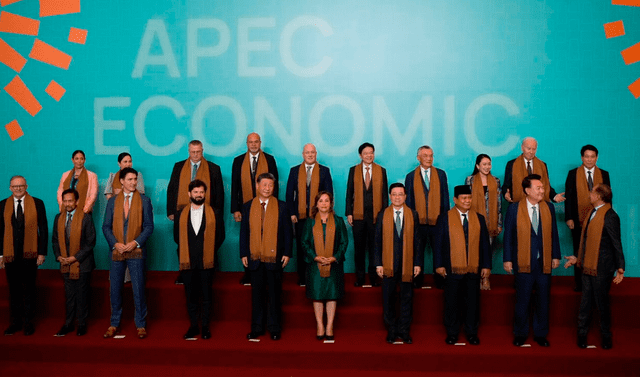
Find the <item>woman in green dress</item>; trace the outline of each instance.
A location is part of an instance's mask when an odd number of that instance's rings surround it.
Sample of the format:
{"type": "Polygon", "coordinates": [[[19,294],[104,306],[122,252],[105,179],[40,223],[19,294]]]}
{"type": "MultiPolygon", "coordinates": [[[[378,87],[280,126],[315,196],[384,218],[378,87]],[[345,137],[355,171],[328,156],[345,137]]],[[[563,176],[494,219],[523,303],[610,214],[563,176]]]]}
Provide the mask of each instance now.
{"type": "Polygon", "coordinates": [[[336,308],[336,301],[344,296],[344,275],[343,264],[348,243],[347,231],[343,218],[335,215],[333,197],[331,193],[323,191],[317,194],[310,218],[306,222],[304,230],[302,243],[305,253],[305,261],[309,264],[306,276],[306,294],[308,298],[312,299],[317,323],[317,340],[334,340],[333,327],[336,308]],[[323,320],[326,305],[327,321],[325,328],[323,320]]]}

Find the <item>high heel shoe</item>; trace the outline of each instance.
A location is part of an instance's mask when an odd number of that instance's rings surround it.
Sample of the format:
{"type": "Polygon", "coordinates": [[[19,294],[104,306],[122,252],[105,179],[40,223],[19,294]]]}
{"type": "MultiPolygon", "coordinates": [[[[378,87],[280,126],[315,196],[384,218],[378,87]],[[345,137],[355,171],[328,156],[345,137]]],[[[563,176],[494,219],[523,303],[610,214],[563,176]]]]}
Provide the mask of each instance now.
{"type": "Polygon", "coordinates": [[[325,335],[316,335],[316,339],[320,341],[324,340],[325,339],[325,335]]]}

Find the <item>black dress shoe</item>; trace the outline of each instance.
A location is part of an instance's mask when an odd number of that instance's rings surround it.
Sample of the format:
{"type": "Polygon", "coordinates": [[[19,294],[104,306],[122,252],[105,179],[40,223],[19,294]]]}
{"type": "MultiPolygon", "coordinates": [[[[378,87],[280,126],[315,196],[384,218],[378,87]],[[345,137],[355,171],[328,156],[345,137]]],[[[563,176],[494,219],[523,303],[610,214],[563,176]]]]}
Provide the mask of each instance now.
{"type": "Polygon", "coordinates": [[[354,283],[354,287],[360,287],[365,284],[363,283],[365,282],[358,280],[356,280],[354,283]]]}
{"type": "Polygon", "coordinates": [[[210,330],[208,326],[203,326],[202,329],[201,338],[205,340],[211,338],[211,334],[210,330]]]}
{"type": "Polygon", "coordinates": [[[59,337],[64,336],[74,330],[74,326],[72,325],[68,325],[64,324],[60,329],[55,335],[55,336],[59,337]]]}
{"type": "Polygon", "coordinates": [[[389,343],[391,344],[395,342],[396,336],[393,332],[388,332],[386,339],[387,343],[389,343]]]}
{"type": "Polygon", "coordinates": [[[577,339],[577,344],[579,348],[587,348],[587,336],[581,336],[579,335],[577,339]]]}
{"type": "Polygon", "coordinates": [[[85,325],[79,325],[76,334],[77,336],[81,336],[86,335],[87,331],[87,326],[85,325]]]}
{"type": "Polygon", "coordinates": [[[182,285],[184,284],[182,275],[181,274],[176,278],[175,283],[177,285],[182,285]]]}
{"type": "Polygon", "coordinates": [[[446,344],[453,345],[458,341],[456,340],[458,340],[456,336],[447,336],[447,338],[445,340],[446,344]]]}
{"type": "Polygon", "coordinates": [[[474,345],[479,345],[480,343],[479,338],[475,335],[470,335],[466,337],[468,338],[467,339],[469,343],[469,344],[474,345]]]}
{"type": "Polygon", "coordinates": [[[574,287],[573,290],[575,292],[581,292],[582,290],[582,288],[580,287],[574,287]]]}
{"type": "Polygon", "coordinates": [[[252,339],[257,339],[262,335],[265,333],[261,332],[255,332],[253,331],[247,334],[247,339],[251,340],[252,339]]]}
{"type": "Polygon", "coordinates": [[[186,339],[193,338],[197,335],[200,334],[200,330],[199,330],[198,326],[190,326],[188,330],[184,335],[183,338],[186,339]]]}
{"type": "Polygon", "coordinates": [[[243,285],[250,284],[250,278],[248,274],[246,272],[239,281],[240,285],[243,285]]]}
{"type": "Polygon", "coordinates": [[[401,337],[401,338],[404,344],[412,344],[413,342],[412,337],[408,335],[404,336],[401,337]]]}
{"type": "Polygon", "coordinates": [[[330,341],[334,341],[335,339],[334,335],[326,335],[325,338],[325,340],[330,341]]]}
{"type": "Polygon", "coordinates": [[[4,332],[4,335],[12,335],[21,330],[22,329],[22,325],[11,324],[4,332]]]}
{"type": "Polygon", "coordinates": [[[25,324],[23,332],[25,336],[29,336],[35,333],[35,328],[33,324],[32,323],[28,323],[26,324],[25,324]]]}
{"type": "Polygon", "coordinates": [[[270,334],[271,339],[276,341],[281,339],[281,333],[279,332],[274,332],[270,334]]]}
{"type": "Polygon", "coordinates": [[[603,337],[601,346],[603,347],[601,348],[607,350],[612,348],[612,338],[610,337],[603,337]]]}
{"type": "Polygon", "coordinates": [[[525,344],[527,337],[523,336],[515,336],[512,344],[519,347],[525,344]]]}
{"type": "Polygon", "coordinates": [[[372,287],[380,287],[381,285],[381,283],[380,282],[376,280],[377,281],[373,281],[372,283],[372,287]]]}
{"type": "Polygon", "coordinates": [[[539,345],[543,347],[549,347],[550,345],[546,337],[534,337],[534,341],[539,345]]]}

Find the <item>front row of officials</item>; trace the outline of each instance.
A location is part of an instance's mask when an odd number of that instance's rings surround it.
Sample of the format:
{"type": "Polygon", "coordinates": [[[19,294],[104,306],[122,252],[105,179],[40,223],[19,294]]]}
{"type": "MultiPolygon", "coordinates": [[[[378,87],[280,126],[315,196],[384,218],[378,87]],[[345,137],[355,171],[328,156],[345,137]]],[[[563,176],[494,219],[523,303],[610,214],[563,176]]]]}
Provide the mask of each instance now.
{"type": "MultiPolygon", "coordinates": [[[[505,222],[504,269],[516,275],[516,302],[513,343],[517,346],[524,344],[529,332],[528,306],[533,294],[536,301],[533,323],[534,340],[542,346],[547,346],[550,282],[551,270],[561,263],[554,208],[545,199],[545,187],[539,175],[531,174],[522,180],[523,199],[508,208],[505,222]]],[[[437,274],[445,277],[445,324],[448,344],[456,344],[463,317],[466,337],[470,344],[478,345],[479,279],[490,275],[489,234],[484,216],[471,209],[472,193],[470,186],[456,186],[454,194],[455,208],[438,216],[436,228],[435,265],[437,274]]],[[[242,207],[240,255],[243,265],[251,270],[252,296],[252,323],[248,339],[256,339],[267,330],[274,341],[281,337],[281,295],[282,273],[291,256],[291,220],[285,203],[273,196],[275,177],[267,172],[256,177],[256,197],[242,207]]],[[[421,273],[423,259],[418,227],[420,215],[405,204],[408,190],[399,182],[389,187],[391,205],[376,218],[374,259],[377,274],[382,280],[384,322],[388,329],[387,342],[412,343],[410,329],[413,291],[412,280],[421,273]],[[400,302],[400,314],[395,314],[397,290],[400,302]]],[[[35,279],[38,266],[45,261],[48,231],[43,201],[28,195],[25,177],[15,176],[10,179],[11,197],[0,202],[1,267],[5,268],[10,292],[11,323],[4,335],[11,335],[23,328],[26,336],[34,333],[35,279]]],[[[122,310],[122,287],[126,266],[131,272],[137,332],[140,338],[146,338],[146,308],[144,276],[145,244],[154,229],[151,201],[136,190],[138,172],[125,167],[120,173],[121,193],[109,199],[102,230],[112,251],[110,281],[111,323],[104,337],[112,337],[118,332],[122,310]]],[[[620,219],[611,206],[612,193],[608,185],[596,184],[589,195],[593,209],[584,221],[578,257],[568,256],[565,268],[578,263],[584,268],[582,297],[579,314],[578,346],[586,348],[588,325],[594,303],[599,312],[603,349],[612,347],[608,295],[611,282],[618,283],[623,280],[624,262],[620,239],[620,219]]],[[[206,201],[207,185],[196,178],[188,186],[189,204],[175,215],[174,236],[179,246],[180,270],[184,280],[190,324],[185,339],[200,334],[198,319],[198,293],[202,293],[202,339],[210,338],[209,324],[212,304],[211,281],[216,251],[224,239],[224,227],[206,201]]],[[[308,266],[313,272],[307,280],[309,284],[318,323],[317,339],[332,339],[336,300],[344,295],[341,264],[347,244],[343,220],[333,214],[332,194],[323,191],[317,194],[304,233],[313,235],[303,238],[308,266]],[[326,300],[327,326],[322,323],[323,305],[321,300],[326,300]]],[[[63,211],[55,217],[52,240],[55,255],[61,266],[66,296],[66,319],[57,336],[73,332],[76,316],[78,321],[77,335],[85,335],[87,328],[89,281],[94,266],[93,251],[96,238],[92,218],[78,210],[79,194],[74,188],[62,192],[63,211]]]]}

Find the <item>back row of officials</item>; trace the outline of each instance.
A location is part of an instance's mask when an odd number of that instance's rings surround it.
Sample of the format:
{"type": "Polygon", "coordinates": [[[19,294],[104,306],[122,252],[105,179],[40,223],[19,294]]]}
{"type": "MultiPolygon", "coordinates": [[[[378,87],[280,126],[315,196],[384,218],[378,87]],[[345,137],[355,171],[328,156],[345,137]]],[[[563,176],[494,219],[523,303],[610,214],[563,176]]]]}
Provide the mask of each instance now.
{"type": "MultiPolygon", "coordinates": [[[[458,297],[465,297],[464,331],[470,344],[480,344],[477,336],[479,288],[489,289],[492,242],[504,227],[504,269],[516,275],[516,304],[513,344],[523,345],[529,332],[528,306],[535,295],[534,340],[547,347],[550,271],[560,265],[560,251],[553,202],[563,202],[565,197],[550,186],[546,164],[536,157],[537,143],[532,137],[523,139],[521,156],[507,163],[504,185],[491,172],[491,158],[479,154],[473,174],[453,191],[455,208],[450,210],[446,172],[433,166],[433,149],[424,145],[417,150],[418,167],[407,174],[404,185],[396,183],[388,187],[386,170],[374,162],[375,147],[364,142],[358,151],[363,162],[350,168],[345,202],[347,222],[353,227],[356,286],[365,285],[365,258],[369,253],[369,278],[372,286],[383,285],[384,319],[389,331],[386,341],[412,343],[409,330],[413,286],[422,286],[423,251],[428,244],[433,250],[436,285],[445,289],[445,322],[448,344],[456,343],[460,329],[458,297]],[[503,225],[500,193],[510,204],[503,225]],[[401,313],[395,316],[395,290],[400,289],[401,313]]],[[[324,279],[330,269],[344,261],[325,252],[329,237],[326,213],[315,202],[327,195],[333,217],[333,186],[329,169],[317,163],[315,146],[308,144],[303,149],[304,162],[290,170],[285,203],[278,200],[278,176],[274,158],[261,150],[260,136],[252,132],[247,139],[248,152],[233,159],[231,208],[235,221],[241,222],[240,255],[246,272],[242,282],[252,282],[252,324],[248,339],[256,339],[268,329],[273,340],[280,339],[280,295],[282,271],[290,259],[294,229],[297,243],[299,284],[309,282],[307,268],[318,268],[324,279]],[[309,220],[322,225],[314,236],[316,257],[305,259],[303,241],[309,220]]],[[[578,346],[586,346],[586,333],[593,303],[599,308],[603,348],[611,348],[610,315],[607,298],[611,282],[620,282],[625,269],[621,245],[619,218],[612,208],[608,173],[596,166],[598,150],[589,144],[581,149],[583,165],[569,172],[566,184],[566,220],[574,238],[574,253],[565,264],[584,267],[584,277],[576,273],[576,290],[583,290],[579,319],[578,346]]],[[[167,193],[167,216],[173,222],[181,273],[184,282],[191,325],[185,337],[198,335],[198,294],[202,295],[202,338],[209,338],[212,275],[216,251],[224,240],[223,206],[224,196],[220,167],[204,159],[202,143],[194,139],[189,145],[189,159],[175,163],[167,193]]],[[[135,305],[135,321],[139,338],[146,338],[146,302],[144,294],[145,242],[154,230],[151,202],[143,193],[142,175],[132,168],[131,156],[125,152],[119,156],[120,172],[111,175],[105,191],[108,201],[102,230],[112,251],[111,272],[111,323],[104,337],[113,337],[119,330],[122,307],[121,293],[126,268],[130,271],[135,305]]],[[[57,194],[61,212],[54,218],[53,248],[65,280],[68,316],[58,336],[72,331],[77,316],[79,336],[86,333],[87,301],[95,240],[91,211],[97,195],[97,176],[84,168],[85,156],[81,150],[72,154],[74,168],[63,174],[57,194]]],[[[8,336],[23,328],[26,335],[34,332],[35,274],[47,251],[47,223],[43,202],[28,195],[25,177],[13,176],[10,185],[13,196],[0,202],[2,242],[0,267],[6,267],[10,291],[11,325],[5,332],[8,336]]],[[[318,322],[318,337],[333,337],[332,323],[336,297],[316,298],[315,302],[326,300],[331,326],[318,322]]]]}

